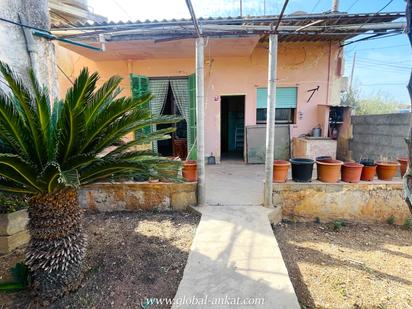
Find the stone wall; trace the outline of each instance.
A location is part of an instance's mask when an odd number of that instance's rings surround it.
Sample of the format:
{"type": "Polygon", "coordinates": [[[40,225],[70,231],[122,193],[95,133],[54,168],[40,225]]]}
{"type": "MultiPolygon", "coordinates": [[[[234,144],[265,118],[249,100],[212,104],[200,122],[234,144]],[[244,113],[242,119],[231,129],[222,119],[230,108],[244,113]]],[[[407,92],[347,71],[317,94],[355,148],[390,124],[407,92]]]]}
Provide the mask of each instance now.
{"type": "Polygon", "coordinates": [[[148,183],[124,182],[122,183],[99,183],[87,186],[81,189],[79,193],[79,199],[81,207],[103,212],[108,211],[117,211],[152,210],[184,210],[189,206],[196,205],[197,201],[196,196],[197,183],[148,183]]]}
{"type": "Polygon", "coordinates": [[[397,224],[403,224],[406,218],[412,217],[406,204],[403,199],[403,187],[401,181],[386,182],[377,180],[373,182],[362,182],[357,184],[343,183],[332,184],[315,181],[311,183],[296,183],[274,184],[273,202],[275,206],[282,206],[282,217],[300,221],[313,221],[318,218],[323,222],[333,221],[339,219],[344,219],[350,221],[366,223],[374,223],[379,222],[384,223],[390,216],[394,216],[397,224]]]}
{"type": "Polygon", "coordinates": [[[358,160],[362,157],[368,157],[374,159],[382,159],[386,158],[394,160],[398,157],[407,155],[407,147],[404,139],[408,136],[410,121],[410,113],[400,113],[396,114],[376,115],[352,116],[353,136],[350,142],[350,149],[352,160],[358,160]]]}

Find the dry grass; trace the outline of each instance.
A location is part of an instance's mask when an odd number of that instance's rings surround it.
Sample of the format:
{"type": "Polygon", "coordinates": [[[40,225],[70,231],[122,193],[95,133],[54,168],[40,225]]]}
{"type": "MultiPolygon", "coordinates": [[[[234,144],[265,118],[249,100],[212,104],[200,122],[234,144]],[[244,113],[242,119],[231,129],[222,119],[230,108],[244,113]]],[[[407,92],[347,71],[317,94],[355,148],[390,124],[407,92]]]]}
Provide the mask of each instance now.
{"type": "Polygon", "coordinates": [[[333,230],[333,225],[309,223],[287,224],[283,223],[274,227],[275,234],[297,295],[303,308],[331,308],[335,309],[346,308],[412,308],[412,231],[389,225],[356,225],[350,224],[337,231],[333,230]]]}

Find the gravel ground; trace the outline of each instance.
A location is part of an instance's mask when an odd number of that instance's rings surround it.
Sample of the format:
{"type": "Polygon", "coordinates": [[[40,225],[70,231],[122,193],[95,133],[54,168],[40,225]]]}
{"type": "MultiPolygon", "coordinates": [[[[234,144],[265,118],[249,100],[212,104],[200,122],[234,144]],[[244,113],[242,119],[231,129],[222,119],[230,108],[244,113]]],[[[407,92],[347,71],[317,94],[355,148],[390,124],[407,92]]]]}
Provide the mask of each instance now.
{"type": "Polygon", "coordinates": [[[333,225],[327,224],[304,223],[290,224],[281,223],[273,228],[290,276],[302,308],[380,308],[412,308],[412,231],[389,225],[360,225],[348,224],[338,231],[333,230],[333,225]]]}
{"type": "MultiPolygon", "coordinates": [[[[78,291],[67,295],[48,308],[142,308],[141,303],[147,298],[173,298],[176,292],[182,276],[196,227],[200,218],[194,214],[184,213],[154,213],[150,212],[124,213],[87,214],[85,218],[85,225],[88,231],[89,239],[89,245],[85,277],[78,291]]],[[[30,297],[26,291],[7,295],[0,293],[0,304],[7,304],[3,308],[10,308],[27,307],[30,297]]],[[[0,276],[5,276],[11,266],[17,262],[23,260],[23,248],[10,255],[0,257],[0,276]]],[[[169,308],[170,306],[151,306],[149,308],[169,308]]]]}

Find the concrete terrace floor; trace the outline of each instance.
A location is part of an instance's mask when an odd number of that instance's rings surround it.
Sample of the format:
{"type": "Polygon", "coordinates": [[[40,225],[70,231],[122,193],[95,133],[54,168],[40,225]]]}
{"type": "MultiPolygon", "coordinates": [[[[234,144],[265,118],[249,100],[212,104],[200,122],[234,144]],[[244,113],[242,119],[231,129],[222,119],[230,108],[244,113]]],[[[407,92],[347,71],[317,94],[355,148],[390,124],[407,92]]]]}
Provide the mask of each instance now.
{"type": "Polygon", "coordinates": [[[263,201],[264,169],[264,164],[247,164],[239,160],[228,160],[216,165],[206,165],[206,200],[208,205],[261,205],[263,201]]]}

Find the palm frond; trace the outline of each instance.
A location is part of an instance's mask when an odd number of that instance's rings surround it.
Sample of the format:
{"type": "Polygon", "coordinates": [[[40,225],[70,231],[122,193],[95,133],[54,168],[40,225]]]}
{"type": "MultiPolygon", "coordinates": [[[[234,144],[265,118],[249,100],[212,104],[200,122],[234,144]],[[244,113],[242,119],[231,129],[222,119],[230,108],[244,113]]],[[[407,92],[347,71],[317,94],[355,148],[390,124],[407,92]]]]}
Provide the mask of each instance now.
{"type": "Polygon", "coordinates": [[[38,84],[33,72],[29,72],[31,84],[27,89],[20,79],[16,77],[8,66],[0,62],[0,69],[11,89],[11,94],[0,93],[0,190],[4,190],[23,193],[56,192],[68,186],[76,188],[80,185],[106,179],[116,179],[129,176],[156,177],[160,175],[173,176],[180,163],[159,156],[150,151],[137,151],[134,146],[162,139],[168,139],[175,128],[168,128],[147,134],[137,141],[119,143],[126,134],[150,125],[176,123],[183,118],[175,116],[153,116],[146,103],[153,97],[147,93],[138,98],[118,98],[120,77],[112,77],[96,91],[96,83],[99,77],[97,73],[89,74],[87,69],[82,70],[72,87],[68,90],[64,100],[56,100],[52,107],[47,89],[38,84]],[[102,153],[108,146],[119,145],[116,149],[103,156],[102,153]]]}
{"type": "Polygon", "coordinates": [[[122,91],[118,87],[122,79],[121,77],[117,76],[113,76],[100,87],[95,93],[91,101],[87,106],[85,110],[85,120],[86,126],[95,119],[96,115],[98,115],[105,103],[109,103],[114,100],[114,98],[122,91]]]}
{"type": "Polygon", "coordinates": [[[34,161],[41,165],[44,158],[44,153],[42,153],[43,147],[41,139],[41,133],[33,104],[32,103],[33,99],[28,89],[24,85],[20,78],[15,75],[7,64],[0,62],[0,70],[8,84],[14,98],[12,96],[11,98],[20,113],[21,117],[28,129],[29,137],[32,142],[32,146],[37,157],[32,157],[32,160],[37,159],[34,161]]]}
{"type": "Polygon", "coordinates": [[[151,116],[149,110],[139,109],[135,108],[142,103],[150,98],[150,95],[138,99],[126,98],[122,98],[112,101],[110,105],[106,106],[106,108],[102,114],[92,123],[88,127],[86,136],[87,136],[80,151],[84,151],[91,144],[95,141],[96,137],[100,135],[107,127],[117,119],[121,117],[125,117],[128,112],[134,112],[134,117],[137,119],[146,119],[151,116]]]}
{"type": "Polygon", "coordinates": [[[42,190],[42,185],[40,181],[38,181],[35,167],[33,167],[30,163],[23,160],[20,156],[12,154],[0,154],[0,175],[5,178],[11,181],[19,183],[24,186],[30,188],[38,190],[40,193],[42,190]]]}
{"type": "Polygon", "coordinates": [[[86,106],[90,101],[93,95],[93,90],[95,89],[98,78],[98,74],[96,73],[89,75],[88,71],[85,67],[81,72],[79,76],[75,81],[73,87],[68,90],[58,121],[58,128],[60,134],[59,153],[60,160],[65,160],[72,155],[77,152],[82,142],[81,138],[85,129],[84,112],[86,106]]]}

